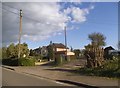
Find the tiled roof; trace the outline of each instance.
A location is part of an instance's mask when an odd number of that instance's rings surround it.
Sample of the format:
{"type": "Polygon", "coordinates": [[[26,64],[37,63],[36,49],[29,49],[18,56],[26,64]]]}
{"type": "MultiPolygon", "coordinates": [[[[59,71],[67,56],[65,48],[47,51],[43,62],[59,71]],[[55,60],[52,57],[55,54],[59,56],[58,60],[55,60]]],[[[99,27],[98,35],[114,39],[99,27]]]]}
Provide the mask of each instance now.
{"type": "Polygon", "coordinates": [[[66,48],[66,46],[61,43],[53,43],[53,45],[52,43],[53,47],[62,48],[66,48]]]}

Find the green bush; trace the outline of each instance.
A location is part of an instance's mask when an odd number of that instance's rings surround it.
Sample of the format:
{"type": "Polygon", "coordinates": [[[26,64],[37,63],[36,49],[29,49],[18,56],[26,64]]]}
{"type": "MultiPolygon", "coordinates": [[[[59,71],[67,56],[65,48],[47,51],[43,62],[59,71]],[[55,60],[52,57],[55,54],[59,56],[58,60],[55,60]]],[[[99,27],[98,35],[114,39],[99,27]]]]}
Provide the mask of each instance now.
{"type": "Polygon", "coordinates": [[[58,55],[57,54],[57,59],[56,57],[54,62],[56,66],[60,66],[68,62],[66,61],[64,56],[58,55]]]}
{"type": "Polygon", "coordinates": [[[79,71],[79,73],[86,75],[92,75],[96,76],[109,77],[114,77],[119,78],[120,77],[119,73],[120,75],[120,67],[118,65],[118,59],[114,60],[111,60],[106,62],[102,67],[92,68],[81,68],[77,71],[79,71]]]}
{"type": "Polygon", "coordinates": [[[2,63],[3,65],[14,66],[18,66],[18,59],[16,58],[10,58],[6,59],[2,59],[2,63]]]}
{"type": "Polygon", "coordinates": [[[74,56],[70,56],[70,60],[73,61],[71,60],[76,60],[77,59],[76,56],[72,55],[74,56]]]}
{"type": "Polygon", "coordinates": [[[62,64],[62,58],[60,56],[59,58],[55,58],[55,65],[58,66],[62,64]]]}
{"type": "Polygon", "coordinates": [[[20,58],[19,61],[19,65],[22,66],[35,66],[35,59],[32,57],[29,57],[25,58],[20,58]]]}
{"type": "Polygon", "coordinates": [[[114,70],[118,68],[118,59],[114,60],[110,60],[105,63],[102,67],[103,67],[103,70],[114,70]]]}
{"type": "Polygon", "coordinates": [[[42,60],[42,56],[40,55],[36,55],[31,57],[34,57],[36,62],[39,62],[39,60],[42,60]]]}

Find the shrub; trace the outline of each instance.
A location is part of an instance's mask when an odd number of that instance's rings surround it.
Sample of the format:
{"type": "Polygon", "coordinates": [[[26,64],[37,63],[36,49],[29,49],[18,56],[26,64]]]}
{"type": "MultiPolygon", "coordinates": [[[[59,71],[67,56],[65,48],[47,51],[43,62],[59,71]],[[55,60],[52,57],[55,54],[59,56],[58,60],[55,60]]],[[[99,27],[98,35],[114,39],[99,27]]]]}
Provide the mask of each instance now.
{"type": "Polygon", "coordinates": [[[64,56],[60,55],[57,55],[54,62],[55,62],[55,65],[58,66],[62,65],[68,62],[66,61],[64,56]]]}
{"type": "Polygon", "coordinates": [[[60,65],[62,64],[62,58],[60,56],[59,58],[55,58],[55,65],[59,66],[60,65]]]}
{"type": "Polygon", "coordinates": [[[10,58],[6,59],[2,59],[2,63],[3,65],[14,66],[18,66],[18,59],[16,58],[10,58]]]}
{"type": "Polygon", "coordinates": [[[72,55],[74,56],[70,56],[70,60],[73,60],[77,59],[76,56],[72,55]]]}
{"type": "Polygon", "coordinates": [[[42,58],[42,56],[40,55],[36,55],[31,57],[34,57],[36,62],[39,62],[42,58]]]}
{"type": "Polygon", "coordinates": [[[101,76],[104,77],[115,77],[119,78],[120,77],[119,73],[120,75],[120,69],[118,65],[118,59],[114,60],[111,60],[106,62],[102,67],[92,68],[81,68],[79,69],[79,73],[81,73],[87,75],[101,76]]]}
{"type": "Polygon", "coordinates": [[[25,58],[20,58],[19,61],[19,65],[22,66],[35,66],[35,59],[32,57],[29,57],[25,58]]]}

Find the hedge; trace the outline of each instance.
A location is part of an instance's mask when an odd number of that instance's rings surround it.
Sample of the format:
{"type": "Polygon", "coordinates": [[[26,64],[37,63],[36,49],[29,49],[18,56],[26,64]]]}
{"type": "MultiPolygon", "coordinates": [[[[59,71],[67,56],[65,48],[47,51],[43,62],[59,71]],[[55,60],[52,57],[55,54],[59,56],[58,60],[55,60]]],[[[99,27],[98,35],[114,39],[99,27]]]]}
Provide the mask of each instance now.
{"type": "Polygon", "coordinates": [[[14,66],[18,66],[18,59],[16,58],[17,59],[13,58],[10,58],[6,59],[2,59],[2,63],[3,65],[14,66]]]}

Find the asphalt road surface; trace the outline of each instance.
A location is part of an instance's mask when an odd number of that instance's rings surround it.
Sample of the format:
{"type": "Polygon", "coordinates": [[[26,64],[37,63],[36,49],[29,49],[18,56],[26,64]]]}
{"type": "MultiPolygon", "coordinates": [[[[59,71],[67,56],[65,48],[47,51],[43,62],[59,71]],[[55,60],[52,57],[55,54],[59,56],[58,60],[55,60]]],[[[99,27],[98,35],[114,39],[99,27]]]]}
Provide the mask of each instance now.
{"type": "Polygon", "coordinates": [[[26,74],[13,71],[3,68],[2,73],[2,86],[69,86],[69,85],[54,81],[46,79],[45,79],[38,77],[33,76],[26,74]]]}

